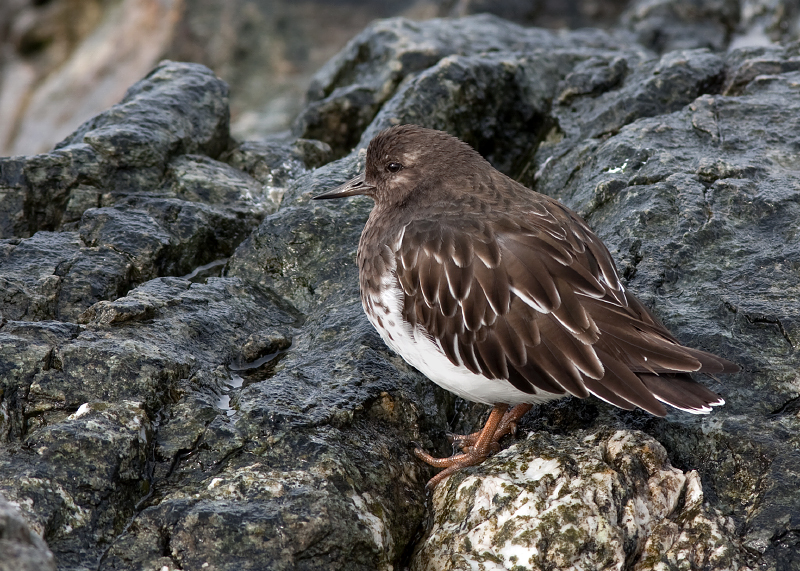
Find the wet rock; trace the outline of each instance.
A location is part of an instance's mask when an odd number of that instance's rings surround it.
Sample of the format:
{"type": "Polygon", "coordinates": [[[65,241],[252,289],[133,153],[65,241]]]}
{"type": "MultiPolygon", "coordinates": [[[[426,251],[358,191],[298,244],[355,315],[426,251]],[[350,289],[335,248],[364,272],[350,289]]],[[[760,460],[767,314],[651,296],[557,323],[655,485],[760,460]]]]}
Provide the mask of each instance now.
{"type": "Polygon", "coordinates": [[[333,153],[329,145],[321,141],[302,139],[296,139],[290,143],[278,141],[246,141],[227,152],[224,158],[230,165],[249,174],[263,185],[263,192],[275,206],[280,204],[286,187],[306,171],[327,164],[333,157],[333,153]]]}
{"type": "Polygon", "coordinates": [[[164,62],[145,78],[130,88],[122,101],[107,111],[88,121],[58,145],[55,151],[34,157],[4,159],[0,168],[0,185],[6,192],[15,191],[24,196],[22,213],[17,212],[1,226],[14,229],[15,235],[29,235],[38,230],[55,230],[61,224],[71,196],[71,190],[80,186],[82,196],[94,187],[98,193],[115,192],[127,193],[147,190],[157,185],[169,161],[176,155],[198,153],[216,157],[229,146],[229,119],[227,86],[202,66],[164,62]]]}
{"type": "Polygon", "coordinates": [[[58,422],[35,431],[1,461],[3,472],[16,474],[13,487],[4,481],[0,488],[6,497],[18,504],[35,531],[48,537],[48,543],[57,551],[59,565],[75,565],[96,551],[97,547],[88,545],[81,532],[89,528],[101,542],[111,533],[119,518],[129,517],[133,507],[129,500],[142,493],[140,477],[145,464],[150,424],[138,402],[101,403],[96,401],[80,406],[72,415],[60,418],[58,422]]]}
{"type": "Polygon", "coordinates": [[[597,27],[607,29],[619,26],[619,15],[628,8],[629,24],[645,41],[676,47],[741,47],[797,40],[800,29],[797,4],[792,0],[750,0],[743,2],[643,2],[580,0],[405,0],[398,2],[361,1],[355,11],[351,4],[311,0],[301,3],[274,0],[269,2],[188,0],[180,4],[162,4],[150,7],[131,0],[120,6],[95,1],[74,6],[71,0],[7,0],[0,5],[0,20],[3,24],[3,85],[0,92],[0,154],[18,155],[45,152],[84,121],[119,101],[128,87],[164,58],[207,64],[230,85],[234,136],[238,139],[255,139],[286,129],[304,105],[303,94],[313,73],[344,46],[346,42],[377,17],[404,16],[413,19],[491,13],[521,25],[556,29],[597,27]]]}
{"type": "Polygon", "coordinates": [[[165,275],[187,275],[195,268],[228,257],[265,214],[278,208],[277,187],[268,188],[251,176],[215,159],[228,145],[227,87],[204,67],[166,62],[130,89],[124,101],[84,125],[51,153],[25,158],[0,159],[0,188],[6,188],[2,224],[7,237],[0,255],[4,286],[0,311],[6,318],[35,320],[54,319],[73,320],[96,301],[115,299],[146,280],[165,275]]]}
{"type": "Polygon", "coordinates": [[[756,78],[761,75],[777,75],[800,70],[800,46],[797,42],[784,46],[754,47],[735,50],[729,53],[726,58],[726,62],[728,70],[722,92],[723,95],[741,95],[742,90],[756,78]]]}
{"type": "MultiPolygon", "coordinates": [[[[199,366],[189,365],[175,389],[177,402],[163,411],[163,426],[156,436],[153,496],[143,499],[142,508],[129,529],[116,538],[104,558],[109,568],[160,565],[165,542],[173,564],[194,568],[206,561],[218,568],[241,568],[247,561],[266,560],[279,562],[279,568],[293,568],[306,559],[319,566],[352,564],[353,568],[382,568],[394,562],[414,532],[404,524],[409,516],[419,520],[424,505],[419,468],[396,454],[405,447],[400,435],[418,429],[415,388],[422,381],[413,371],[395,369],[394,360],[364,321],[357,299],[350,299],[332,324],[327,306],[306,318],[303,324],[283,318],[264,321],[264,311],[276,311],[267,299],[259,298],[245,312],[248,325],[207,308],[200,317],[209,334],[226,338],[211,325],[219,322],[251,335],[237,342],[247,356],[254,345],[263,346],[258,352],[290,349],[271,371],[242,371],[240,367],[201,365],[234,361],[236,353],[204,359],[196,350],[190,351],[199,366]],[[374,422],[371,401],[385,400],[394,413],[374,422]],[[291,548],[286,548],[286,533],[293,538],[291,548]]],[[[188,304],[207,303],[202,286],[193,286],[177,300],[148,287],[115,302],[97,304],[85,317],[87,324],[103,328],[125,325],[133,332],[139,323],[155,320],[157,328],[176,326],[164,313],[184,314],[188,304]]],[[[175,335],[169,335],[202,345],[195,335],[175,335]]],[[[241,283],[231,277],[212,282],[219,285],[241,283]]],[[[242,293],[229,297],[234,307],[241,303],[242,293]]],[[[152,330],[145,336],[163,338],[152,330]]],[[[228,305],[221,296],[222,309],[228,305]]]]}
{"type": "MultiPolygon", "coordinates": [[[[727,404],[707,419],[674,414],[665,421],[648,421],[648,431],[665,444],[675,465],[698,469],[708,498],[723,512],[736,515],[745,542],[757,544],[765,562],[782,560],[786,552],[786,517],[796,509],[796,497],[787,491],[779,504],[754,500],[776,492],[776,486],[763,484],[794,478],[798,468],[792,455],[785,454],[793,431],[783,423],[794,423],[794,414],[782,412],[796,397],[791,380],[798,365],[793,351],[798,335],[798,311],[791,301],[799,284],[793,268],[800,254],[793,230],[797,207],[797,182],[792,149],[797,145],[796,120],[797,71],[755,77],[740,88],[741,95],[704,94],[676,112],[636,120],[605,140],[587,139],[575,145],[563,141],[541,146],[537,152],[537,189],[565,201],[587,218],[605,240],[632,288],[685,343],[734,356],[744,369],[742,374],[707,383],[725,396],[727,404]],[[565,143],[571,150],[561,155],[565,143]]],[[[726,63],[726,78],[744,77],[753,60],[753,52],[731,53],[726,63]]],[[[779,68],[792,66],[793,51],[774,51],[779,68]]]]}
{"type": "Polygon", "coordinates": [[[37,232],[32,238],[4,240],[0,256],[2,292],[0,311],[6,318],[31,320],[54,319],[73,320],[97,301],[113,299],[123,295],[137,284],[161,275],[185,275],[196,267],[230,255],[262,215],[248,206],[218,208],[174,199],[127,197],[113,207],[91,208],[83,213],[78,232],[37,232]]]}
{"type": "Polygon", "coordinates": [[[98,193],[113,192],[134,192],[148,189],[157,184],[169,160],[178,154],[201,153],[216,157],[229,146],[228,126],[227,87],[204,67],[165,62],[144,79],[130,88],[122,102],[86,123],[61,143],[53,152],[28,158],[6,158],[0,166],[0,187],[7,192],[15,191],[24,196],[22,212],[17,212],[2,225],[14,229],[16,235],[29,235],[38,230],[54,230],[61,224],[73,188],[80,187],[82,197],[93,187],[98,193]]]}
{"type": "Polygon", "coordinates": [[[238,170],[227,165],[201,155],[181,155],[169,164],[164,183],[164,190],[182,200],[214,205],[242,202],[249,202],[256,208],[268,201],[261,196],[262,184],[238,170]]]}
{"type": "MultiPolygon", "coordinates": [[[[151,476],[160,418],[169,419],[173,403],[179,411],[186,401],[204,403],[214,419],[220,412],[216,405],[224,386],[218,376],[201,373],[206,369],[214,370],[233,357],[242,341],[232,334],[245,320],[255,327],[291,326],[295,319],[266,302],[261,294],[244,291],[236,280],[219,280],[203,285],[175,279],[153,280],[118,301],[97,303],[82,319],[85,325],[65,331],[53,327],[42,336],[44,325],[8,321],[0,331],[3,347],[26,346],[30,359],[13,358],[9,353],[2,364],[14,392],[3,390],[12,400],[9,454],[3,458],[3,472],[17,474],[15,480],[0,483],[5,496],[17,501],[59,554],[60,565],[77,565],[86,558],[97,560],[138,510],[137,505],[152,495],[151,476]]],[[[173,445],[173,456],[164,458],[164,473],[191,445],[173,445]]],[[[202,423],[204,407],[196,406],[194,416],[202,423]]]]}
{"type": "Polygon", "coordinates": [[[292,345],[292,340],[284,334],[275,330],[274,332],[258,332],[250,335],[242,348],[241,355],[243,361],[251,362],[262,359],[266,356],[275,355],[288,349],[292,345]]]}
{"type": "Polygon", "coordinates": [[[162,63],[144,78],[129,88],[121,102],[85,123],[72,134],[57,145],[57,149],[81,143],[88,144],[105,159],[117,166],[158,166],[164,164],[164,159],[179,154],[201,153],[216,157],[229,146],[229,111],[227,105],[228,87],[204,66],[166,61],[162,63]]]}
{"type": "MultiPolygon", "coordinates": [[[[235,275],[260,286],[272,289],[292,302],[295,307],[305,312],[318,305],[321,300],[345,290],[351,299],[358,299],[357,271],[354,257],[359,237],[371,206],[364,199],[351,201],[340,208],[321,206],[317,203],[309,203],[309,197],[316,190],[320,192],[344,181],[348,172],[356,174],[355,161],[341,161],[333,166],[320,169],[299,179],[296,188],[304,193],[300,200],[307,204],[289,206],[270,216],[245,240],[228,264],[228,275],[235,275]],[[320,264],[319,260],[325,258],[326,264],[320,264]]],[[[287,197],[293,195],[293,188],[287,192],[287,197]]]]}
{"type": "Polygon", "coordinates": [[[126,291],[131,281],[132,263],[127,257],[107,245],[86,246],[77,232],[37,232],[32,238],[3,240],[0,252],[1,284],[0,311],[5,318],[15,320],[74,319],[87,308],[100,299],[115,298],[126,291]]]}

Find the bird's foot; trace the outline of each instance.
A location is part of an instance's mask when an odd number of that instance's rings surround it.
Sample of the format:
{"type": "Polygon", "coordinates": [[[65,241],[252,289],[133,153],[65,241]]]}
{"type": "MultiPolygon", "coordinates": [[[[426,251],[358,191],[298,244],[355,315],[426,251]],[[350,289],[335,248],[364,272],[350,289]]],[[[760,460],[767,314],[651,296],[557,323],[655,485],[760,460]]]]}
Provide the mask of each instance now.
{"type": "Polygon", "coordinates": [[[452,435],[452,442],[463,451],[447,458],[435,458],[418,447],[414,449],[414,455],[421,460],[432,466],[445,469],[430,480],[427,485],[428,489],[433,490],[439,482],[455,472],[465,467],[480,464],[491,454],[500,449],[499,441],[502,437],[515,431],[517,421],[533,407],[528,404],[517,405],[509,410],[508,405],[498,403],[492,410],[482,430],[468,435],[452,435]]]}
{"type": "Polygon", "coordinates": [[[435,458],[417,447],[414,451],[414,455],[421,460],[433,466],[445,468],[428,481],[426,488],[432,491],[438,484],[441,481],[450,475],[465,467],[476,465],[481,463],[489,455],[489,451],[478,451],[473,448],[470,452],[457,454],[447,458],[435,458]]]}

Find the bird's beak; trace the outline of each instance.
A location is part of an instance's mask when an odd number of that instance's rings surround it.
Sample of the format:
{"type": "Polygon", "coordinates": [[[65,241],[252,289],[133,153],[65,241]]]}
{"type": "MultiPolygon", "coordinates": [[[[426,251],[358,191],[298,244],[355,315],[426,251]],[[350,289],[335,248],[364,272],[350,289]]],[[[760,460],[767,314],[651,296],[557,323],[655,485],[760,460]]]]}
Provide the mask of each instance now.
{"type": "Polygon", "coordinates": [[[323,199],[332,199],[348,197],[358,195],[369,195],[376,187],[365,182],[365,174],[364,172],[339,186],[313,197],[314,200],[323,199]]]}

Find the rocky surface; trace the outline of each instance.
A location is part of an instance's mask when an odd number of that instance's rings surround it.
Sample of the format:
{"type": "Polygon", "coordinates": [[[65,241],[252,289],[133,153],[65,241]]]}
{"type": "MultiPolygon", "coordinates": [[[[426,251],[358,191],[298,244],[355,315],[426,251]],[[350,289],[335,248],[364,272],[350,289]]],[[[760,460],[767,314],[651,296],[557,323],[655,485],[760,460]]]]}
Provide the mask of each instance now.
{"type": "Polygon", "coordinates": [[[420,21],[439,16],[453,17],[489,13],[523,25],[555,29],[592,27],[627,29],[635,40],[657,51],[705,47],[714,49],[783,43],[800,38],[800,7],[795,0],[409,0],[386,2],[378,0],[159,0],[5,0],[0,3],[0,155],[30,154],[48,151],[83,122],[119,101],[127,88],[163,59],[204,63],[231,86],[232,132],[239,138],[257,138],[287,129],[304,105],[303,96],[314,73],[368,23],[377,18],[401,16],[420,21]]]}
{"type": "Polygon", "coordinates": [[[800,569],[798,418],[800,238],[800,49],[797,43],[717,52],[718,45],[636,44],[627,19],[615,33],[590,30],[551,32],[517,26],[489,15],[451,21],[388,20],[371,25],[318,73],[291,137],[238,143],[229,136],[228,87],[203,66],[165,62],[131,88],[123,101],[81,127],[48,154],[0,159],[0,494],[0,554],[13,553],[15,569],[57,564],[59,569],[535,569],[800,569]],[[448,130],[470,142],[502,171],[578,210],[607,243],[628,285],[685,343],[735,359],[743,372],[704,381],[728,402],[706,417],[675,412],[663,419],[617,409],[593,399],[537,406],[520,425],[520,440],[486,462],[446,479],[427,503],[423,484],[433,473],[413,459],[406,446],[413,440],[442,456],[449,452],[444,434],[474,429],[483,411],[439,390],[384,346],[360,309],[355,263],[357,240],[371,204],[364,198],[318,204],[309,198],[359,172],[366,144],[377,130],[402,121],[448,130]]]}
{"type": "Polygon", "coordinates": [[[433,520],[429,533],[415,554],[413,569],[425,570],[490,569],[594,569],[617,568],[622,561],[634,570],[677,567],[681,564],[693,569],[741,569],[743,558],[735,540],[734,520],[705,505],[700,480],[696,471],[685,473],[669,465],[665,449],[652,438],[636,431],[620,430],[613,433],[578,430],[567,436],[533,432],[528,440],[509,447],[485,463],[479,475],[463,472],[451,477],[446,486],[437,487],[432,500],[433,520]]]}
{"type": "Polygon", "coordinates": [[[4,571],[55,571],[56,567],[54,558],[41,536],[31,530],[18,508],[0,496],[0,568],[4,571]]]}

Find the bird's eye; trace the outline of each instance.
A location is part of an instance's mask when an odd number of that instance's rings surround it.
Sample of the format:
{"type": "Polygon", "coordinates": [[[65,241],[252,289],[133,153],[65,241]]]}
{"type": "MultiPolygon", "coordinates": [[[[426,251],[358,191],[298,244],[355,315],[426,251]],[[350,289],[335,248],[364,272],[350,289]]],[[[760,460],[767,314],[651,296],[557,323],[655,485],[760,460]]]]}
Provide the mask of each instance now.
{"type": "Polygon", "coordinates": [[[396,173],[400,171],[403,167],[403,165],[397,162],[391,162],[386,165],[386,170],[392,173],[396,173]]]}

